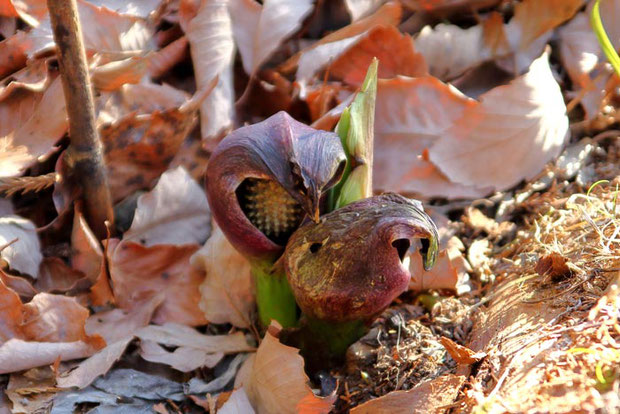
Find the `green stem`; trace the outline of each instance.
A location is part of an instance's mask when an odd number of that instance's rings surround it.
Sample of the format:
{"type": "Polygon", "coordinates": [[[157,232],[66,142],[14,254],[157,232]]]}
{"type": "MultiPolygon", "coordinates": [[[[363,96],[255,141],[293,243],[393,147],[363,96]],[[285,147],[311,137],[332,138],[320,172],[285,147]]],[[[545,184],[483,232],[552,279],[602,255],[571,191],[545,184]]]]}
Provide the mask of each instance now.
{"type": "Polygon", "coordinates": [[[368,329],[367,325],[360,321],[352,321],[336,323],[310,319],[306,316],[302,319],[300,328],[284,330],[280,332],[280,339],[282,343],[300,349],[300,353],[304,358],[306,372],[314,373],[340,365],[344,362],[347,348],[366,333],[368,329]]]}
{"type": "Polygon", "coordinates": [[[348,347],[355,342],[368,331],[367,325],[363,321],[330,322],[307,318],[305,326],[308,330],[316,344],[321,344],[326,354],[333,358],[341,358],[345,353],[348,347]]]}
{"type": "Polygon", "coordinates": [[[263,327],[268,327],[272,319],[275,320],[285,328],[295,326],[298,318],[298,314],[296,302],[284,272],[280,272],[269,265],[259,264],[254,264],[251,271],[255,281],[258,312],[259,319],[263,327]]]}
{"type": "Polygon", "coordinates": [[[613,67],[616,73],[620,75],[620,59],[613,45],[607,35],[601,20],[599,6],[600,0],[596,0],[592,9],[590,19],[593,30],[604,53],[613,67]]]}

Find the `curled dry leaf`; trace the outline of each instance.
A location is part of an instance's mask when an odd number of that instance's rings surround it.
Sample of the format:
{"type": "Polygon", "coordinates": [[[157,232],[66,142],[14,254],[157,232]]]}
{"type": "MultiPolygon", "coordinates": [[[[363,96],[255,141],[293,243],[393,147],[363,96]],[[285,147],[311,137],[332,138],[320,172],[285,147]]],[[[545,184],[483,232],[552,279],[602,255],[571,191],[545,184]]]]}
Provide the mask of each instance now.
{"type": "Polygon", "coordinates": [[[459,364],[472,364],[478,362],[483,359],[486,355],[486,353],[482,352],[477,353],[466,347],[459,344],[455,342],[449,338],[442,336],[440,339],[441,344],[445,347],[447,351],[454,360],[459,364]]]}
{"type": "Polygon", "coordinates": [[[399,2],[391,1],[381,7],[373,14],[325,36],[309,47],[295,54],[280,66],[279,70],[285,73],[291,73],[297,66],[301,57],[315,48],[325,44],[332,43],[342,40],[360,35],[373,27],[380,25],[388,25],[395,26],[400,23],[402,12],[402,7],[399,2]]]}
{"type": "Polygon", "coordinates": [[[351,414],[422,414],[438,412],[442,412],[444,407],[453,403],[466,379],[464,376],[459,376],[448,374],[427,382],[422,383],[407,391],[394,391],[376,399],[367,402],[351,410],[351,414]]]}
{"type": "Polygon", "coordinates": [[[57,257],[45,257],[42,262],[39,269],[39,275],[34,285],[38,291],[50,293],[65,293],[71,291],[85,291],[91,286],[92,282],[81,271],[74,269],[69,266],[61,259],[57,257]]]}
{"type": "Polygon", "coordinates": [[[89,0],[94,5],[112,10],[122,15],[135,16],[135,17],[146,18],[150,16],[154,12],[155,12],[162,2],[162,0],[89,0]]]}
{"type": "MultiPolygon", "coordinates": [[[[332,408],[335,398],[322,398],[315,396],[308,384],[309,380],[304,371],[304,360],[299,354],[299,350],[282,344],[272,333],[268,330],[257,351],[249,378],[244,386],[251,403],[258,414],[279,413],[299,413],[298,407],[300,403],[311,404],[317,410],[322,407],[318,412],[327,413],[332,408]]],[[[272,324],[271,331],[277,331],[272,324]]]]}
{"type": "Polygon", "coordinates": [[[462,243],[457,237],[453,236],[447,242],[440,252],[433,268],[427,271],[424,270],[422,257],[418,251],[414,252],[411,256],[409,267],[412,277],[409,285],[409,289],[419,291],[431,289],[445,289],[456,290],[461,294],[463,287],[462,285],[468,281],[468,272],[472,270],[463,255],[464,247],[462,243]]]}
{"type": "Polygon", "coordinates": [[[384,0],[345,0],[345,5],[350,15],[353,22],[372,13],[386,1],[384,0]]]}
{"type": "Polygon", "coordinates": [[[156,186],[151,192],[141,195],[138,199],[133,221],[130,228],[123,236],[124,241],[132,240],[148,247],[160,244],[182,245],[195,243],[202,244],[207,240],[210,230],[210,216],[207,199],[203,189],[199,185],[187,172],[182,166],[162,174],[156,186]]]}
{"type": "Polygon", "coordinates": [[[251,279],[249,262],[239,253],[233,247],[223,234],[219,227],[214,226],[211,236],[204,246],[191,257],[191,265],[205,274],[204,282],[200,286],[200,292],[201,296],[199,305],[207,320],[216,324],[230,323],[237,327],[246,328],[250,327],[252,322],[251,315],[255,307],[254,286],[251,279]]]}
{"type": "Polygon", "coordinates": [[[123,116],[111,109],[100,115],[100,119],[108,119],[121,118],[116,121],[102,125],[100,129],[101,138],[104,146],[104,155],[108,171],[110,191],[114,200],[119,200],[139,189],[150,188],[153,182],[165,171],[196,121],[195,112],[179,110],[180,99],[184,94],[174,88],[152,84],[125,85],[116,96],[108,97],[108,101],[104,104],[107,108],[113,107],[117,98],[123,103],[123,107],[134,108],[134,112],[123,116]]]}
{"type": "Polygon", "coordinates": [[[249,400],[246,392],[244,388],[240,388],[233,391],[226,402],[222,406],[217,412],[220,414],[255,414],[255,411],[252,406],[249,400]]]}
{"type": "Polygon", "coordinates": [[[9,289],[0,280],[0,338],[3,342],[0,346],[0,374],[22,370],[43,365],[48,365],[59,359],[63,360],[81,358],[91,355],[106,345],[104,339],[98,335],[88,335],[85,330],[84,324],[88,315],[88,310],[77,303],[76,299],[70,297],[40,293],[35,296],[30,303],[23,305],[16,293],[9,289]]]}
{"type": "MultiPolygon", "coordinates": [[[[101,52],[111,55],[117,54],[122,57],[123,52],[145,52],[154,48],[153,31],[144,19],[119,13],[105,7],[100,7],[84,0],[77,1],[85,49],[90,52],[101,52]]],[[[54,47],[53,35],[48,15],[41,23],[27,34],[28,42],[26,53],[29,58],[52,51],[54,47]]]]}
{"type": "Polygon", "coordinates": [[[137,335],[141,340],[140,355],[146,360],[166,364],[182,372],[189,372],[202,367],[212,368],[227,354],[250,351],[254,349],[247,342],[243,333],[239,332],[228,335],[204,335],[189,327],[177,324],[168,323],[162,326],[151,325],[138,331],[137,335]],[[175,351],[168,351],[162,345],[169,347],[176,347],[175,351]]]}
{"type": "Polygon", "coordinates": [[[5,342],[14,337],[21,336],[21,323],[22,317],[21,313],[22,305],[20,298],[14,291],[8,288],[2,280],[0,280],[0,342],[5,342]]]}
{"type": "Polygon", "coordinates": [[[324,66],[329,65],[327,69],[330,76],[352,85],[361,85],[366,75],[366,71],[375,56],[380,62],[378,73],[378,78],[392,78],[398,75],[403,75],[413,77],[427,75],[427,68],[423,57],[415,51],[413,41],[409,35],[400,33],[396,27],[388,25],[386,26],[375,26],[363,34],[324,44],[311,49],[301,56],[297,73],[297,80],[301,82],[308,81],[324,66]]]}
{"type": "Polygon", "coordinates": [[[388,80],[380,80],[378,84],[375,121],[375,149],[373,173],[375,191],[391,191],[420,195],[425,197],[472,198],[484,196],[490,189],[457,184],[447,179],[428,159],[426,150],[455,123],[464,116],[466,108],[475,105],[474,101],[464,96],[452,87],[432,77],[410,78],[402,78],[388,80]]]}
{"type": "MultiPolygon", "coordinates": [[[[212,138],[233,125],[234,113],[233,65],[235,52],[231,18],[229,13],[227,0],[203,0],[197,14],[186,25],[186,33],[189,40],[197,87],[200,90],[208,87],[215,78],[217,78],[217,84],[214,89],[201,104],[200,111],[201,134],[203,139],[212,138]]],[[[181,7],[189,2],[182,2],[181,7]]]]}
{"type": "Polygon", "coordinates": [[[123,354],[126,348],[133,339],[133,336],[128,336],[107,346],[97,353],[91,356],[87,359],[81,362],[76,368],[57,377],[57,385],[62,388],[69,388],[76,387],[81,389],[89,385],[98,377],[108,372],[112,366],[123,354]]]}
{"type": "Polygon", "coordinates": [[[375,176],[375,189],[413,193],[424,197],[471,198],[483,196],[494,190],[504,190],[539,173],[547,162],[558,155],[568,135],[568,117],[560,89],[550,70],[546,52],[533,62],[528,72],[506,85],[495,88],[480,96],[480,102],[465,97],[457,90],[431,77],[397,79],[379,82],[377,94],[375,176]]]}
{"type": "Polygon", "coordinates": [[[20,324],[20,329],[24,338],[41,342],[71,342],[85,340],[87,336],[84,326],[89,314],[88,310],[77,302],[75,298],[45,293],[39,293],[28,303],[22,306],[22,318],[20,324]]]}
{"type": "Polygon", "coordinates": [[[198,349],[189,347],[178,347],[173,351],[169,351],[155,342],[146,340],[140,342],[140,356],[145,360],[168,365],[177,370],[183,372],[190,372],[202,367],[212,368],[219,363],[224,356],[224,352],[206,353],[198,349]]]}
{"type": "Polygon", "coordinates": [[[62,86],[59,78],[56,78],[50,85],[45,92],[31,92],[15,94],[5,97],[0,102],[0,177],[7,177],[19,175],[23,172],[38,159],[51,153],[55,144],[64,134],[68,126],[62,86]]]}
{"type": "Polygon", "coordinates": [[[407,6],[409,8],[415,11],[426,12],[454,12],[465,9],[469,12],[482,8],[488,7],[500,2],[500,0],[405,0],[404,2],[407,6]]]}
{"type": "Polygon", "coordinates": [[[36,279],[39,273],[39,267],[43,259],[39,239],[34,224],[29,220],[16,215],[8,215],[0,218],[0,258],[12,269],[21,273],[29,275],[36,279]]]}
{"type": "Polygon", "coordinates": [[[146,326],[151,320],[155,310],[164,301],[164,294],[159,294],[147,300],[138,302],[129,312],[118,309],[114,309],[93,314],[86,320],[85,329],[89,335],[100,335],[106,340],[107,346],[78,365],[73,369],[58,375],[56,379],[58,387],[68,388],[72,387],[83,388],[89,385],[98,377],[107,373],[113,365],[123,354],[127,346],[134,338],[134,334],[141,328],[146,326]]]}
{"type": "Polygon", "coordinates": [[[482,187],[489,186],[502,191],[525,179],[530,179],[540,172],[546,163],[558,155],[569,135],[566,108],[561,91],[551,72],[547,52],[543,54],[532,63],[527,73],[506,85],[495,88],[480,97],[480,102],[475,105],[469,105],[460,119],[436,141],[429,151],[429,158],[451,181],[465,185],[482,187]]]}
{"type": "Polygon", "coordinates": [[[425,27],[416,38],[416,47],[425,58],[429,66],[431,74],[443,80],[452,79],[484,61],[512,56],[511,62],[506,66],[510,70],[516,69],[516,74],[530,66],[533,59],[539,56],[550,37],[553,29],[572,17],[583,4],[583,0],[526,0],[515,5],[514,17],[506,25],[499,13],[493,12],[481,24],[464,29],[454,25],[440,24],[433,28],[425,27]]]}
{"type": "Polygon", "coordinates": [[[110,274],[113,284],[114,296],[118,305],[124,309],[131,309],[137,299],[164,292],[165,300],[161,306],[156,312],[154,321],[159,323],[170,322],[184,323],[190,325],[200,325],[207,322],[198,305],[200,298],[199,286],[204,277],[190,266],[189,258],[198,250],[199,245],[157,245],[150,247],[146,247],[132,241],[120,242],[116,238],[109,241],[108,255],[110,274]]]}
{"type": "Polygon", "coordinates": [[[312,0],[265,0],[260,4],[253,0],[230,0],[229,5],[230,14],[233,22],[233,31],[242,59],[244,70],[249,74],[254,74],[260,67],[273,53],[277,49],[281,42],[291,35],[300,27],[303,20],[312,10],[314,5],[312,0]]]}

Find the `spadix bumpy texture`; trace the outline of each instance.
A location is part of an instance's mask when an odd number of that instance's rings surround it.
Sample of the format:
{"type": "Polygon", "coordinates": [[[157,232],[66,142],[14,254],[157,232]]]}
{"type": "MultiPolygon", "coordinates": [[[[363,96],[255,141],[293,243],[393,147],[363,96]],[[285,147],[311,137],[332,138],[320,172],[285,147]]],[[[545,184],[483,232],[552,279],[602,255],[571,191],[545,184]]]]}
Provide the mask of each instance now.
{"type": "Polygon", "coordinates": [[[321,217],[320,223],[308,223],[296,231],[289,240],[284,257],[284,264],[288,279],[298,304],[306,316],[318,320],[331,322],[368,321],[381,312],[400,294],[406,290],[411,276],[407,267],[402,263],[397,246],[404,244],[414,246],[418,244],[418,239],[426,239],[425,267],[429,268],[433,265],[437,252],[438,235],[436,227],[419,203],[396,194],[386,194],[355,202],[321,217]]]}
{"type": "Polygon", "coordinates": [[[218,145],[209,161],[206,177],[207,193],[213,216],[232,245],[241,253],[252,261],[272,261],[282,253],[288,237],[306,214],[313,219],[318,219],[321,200],[325,191],[339,181],[346,164],[346,158],[339,138],[335,133],[316,130],[295,120],[284,112],[280,112],[257,124],[240,128],[230,134],[218,145]]]}
{"type": "Polygon", "coordinates": [[[242,209],[249,219],[251,223],[272,240],[276,241],[286,239],[299,225],[305,214],[301,208],[301,205],[284,190],[284,188],[274,181],[248,178],[244,181],[238,191],[238,196],[242,209]]]}

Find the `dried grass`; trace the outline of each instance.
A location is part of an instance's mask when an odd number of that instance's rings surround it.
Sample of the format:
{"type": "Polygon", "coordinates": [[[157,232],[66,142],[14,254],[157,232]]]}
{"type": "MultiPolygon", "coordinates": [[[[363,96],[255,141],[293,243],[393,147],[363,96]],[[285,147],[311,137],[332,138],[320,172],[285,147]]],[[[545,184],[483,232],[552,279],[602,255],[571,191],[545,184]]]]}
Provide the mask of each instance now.
{"type": "Polygon", "coordinates": [[[499,283],[489,294],[490,306],[475,324],[471,349],[485,351],[490,355],[479,369],[464,399],[470,411],[480,413],[527,412],[618,412],[620,408],[620,287],[620,224],[617,183],[600,182],[587,192],[568,196],[570,189],[550,191],[544,197],[531,201],[529,208],[540,214],[528,231],[520,231],[515,240],[503,249],[492,262],[491,268],[499,283]],[[568,260],[571,276],[561,281],[536,273],[535,266],[540,258],[555,252],[568,260]],[[564,204],[554,208],[548,201],[564,199],[564,204]]]}
{"type": "Polygon", "coordinates": [[[0,178],[0,194],[9,197],[17,193],[38,192],[53,185],[57,180],[57,174],[54,172],[39,176],[13,177],[0,178]]]}

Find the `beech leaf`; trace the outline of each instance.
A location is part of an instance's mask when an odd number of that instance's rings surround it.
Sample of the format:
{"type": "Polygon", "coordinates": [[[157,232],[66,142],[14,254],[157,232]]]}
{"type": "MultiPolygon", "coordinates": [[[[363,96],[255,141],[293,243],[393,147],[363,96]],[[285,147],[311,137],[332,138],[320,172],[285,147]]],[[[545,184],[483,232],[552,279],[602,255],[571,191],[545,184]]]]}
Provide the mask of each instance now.
{"type": "MultiPolygon", "coordinates": [[[[248,382],[244,384],[247,393],[252,405],[258,414],[280,413],[284,414],[289,413],[293,414],[299,412],[297,408],[299,403],[312,401],[323,408],[326,414],[332,408],[335,398],[323,398],[315,396],[308,384],[309,380],[304,371],[304,360],[299,354],[299,350],[282,344],[269,330],[265,335],[257,351],[256,355],[248,382]]],[[[269,329],[274,330],[274,325],[269,329]]]]}
{"type": "Polygon", "coordinates": [[[133,221],[131,226],[123,236],[123,241],[132,240],[149,247],[160,244],[170,244],[177,245],[197,243],[202,244],[207,239],[210,229],[210,217],[207,199],[204,191],[182,166],[162,174],[156,186],[151,192],[141,195],[138,199],[133,221]]]}
{"type": "Polygon", "coordinates": [[[39,240],[34,224],[29,220],[16,215],[8,215],[0,218],[0,258],[5,261],[12,269],[35,278],[39,275],[39,267],[43,258],[39,240]]]}
{"type": "Polygon", "coordinates": [[[233,23],[233,30],[236,42],[242,58],[244,70],[249,74],[255,73],[260,67],[272,54],[284,40],[299,28],[303,20],[311,11],[314,5],[312,0],[265,0],[262,5],[254,0],[230,0],[229,6],[233,23]]]}
{"type": "Polygon", "coordinates": [[[568,119],[562,93],[551,72],[547,53],[543,53],[530,67],[527,73],[504,86],[500,86],[482,95],[479,103],[468,107],[461,118],[435,142],[429,150],[429,159],[453,182],[471,186],[493,187],[497,190],[504,190],[524,179],[530,179],[539,173],[547,162],[558,156],[568,136],[568,119]]]}
{"type": "Polygon", "coordinates": [[[251,314],[255,308],[254,287],[250,274],[250,266],[248,261],[239,253],[232,246],[223,234],[219,227],[215,226],[209,239],[202,248],[191,257],[192,266],[205,273],[205,280],[200,286],[201,299],[199,303],[200,309],[204,312],[206,319],[213,323],[230,323],[238,327],[245,328],[249,327],[251,323],[251,314]]]}

